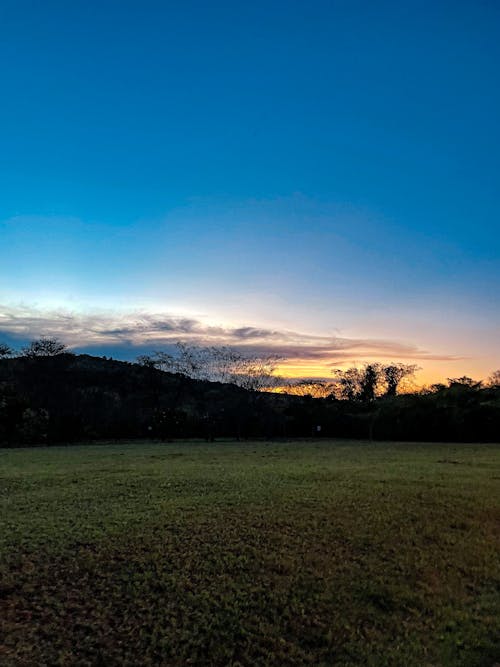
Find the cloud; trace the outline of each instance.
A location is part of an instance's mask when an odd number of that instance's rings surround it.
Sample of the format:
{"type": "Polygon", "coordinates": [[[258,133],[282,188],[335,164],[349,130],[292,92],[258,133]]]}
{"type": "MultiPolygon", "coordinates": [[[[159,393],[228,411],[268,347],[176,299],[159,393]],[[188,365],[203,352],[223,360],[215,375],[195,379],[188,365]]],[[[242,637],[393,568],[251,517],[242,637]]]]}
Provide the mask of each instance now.
{"type": "Polygon", "coordinates": [[[164,349],[169,347],[179,340],[197,345],[226,345],[254,355],[275,355],[281,357],[285,363],[292,363],[296,366],[320,366],[326,369],[338,365],[366,360],[424,360],[455,361],[461,357],[431,353],[411,343],[391,340],[364,338],[348,338],[335,335],[314,335],[295,331],[267,329],[253,326],[237,327],[214,326],[201,320],[172,314],[163,314],[132,311],[127,313],[96,312],[83,314],[62,310],[50,310],[21,305],[17,306],[0,306],[0,337],[23,344],[27,341],[42,336],[56,336],[76,350],[92,351],[96,354],[113,352],[113,356],[130,359],[145,351],[164,349]]]}

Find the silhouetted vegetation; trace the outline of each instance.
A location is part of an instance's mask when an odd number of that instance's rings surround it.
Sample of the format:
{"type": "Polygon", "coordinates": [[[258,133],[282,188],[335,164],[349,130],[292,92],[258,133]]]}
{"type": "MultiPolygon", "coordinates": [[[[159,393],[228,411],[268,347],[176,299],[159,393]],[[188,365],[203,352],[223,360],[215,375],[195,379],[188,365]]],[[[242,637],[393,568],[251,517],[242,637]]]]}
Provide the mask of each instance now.
{"type": "Polygon", "coordinates": [[[3,358],[11,356],[13,352],[12,348],[6,344],[0,343],[0,359],[3,358]]]}
{"type": "Polygon", "coordinates": [[[43,337],[33,341],[27,346],[22,349],[22,355],[29,358],[42,357],[52,357],[67,352],[67,346],[56,338],[43,337]]]}
{"type": "Polygon", "coordinates": [[[179,344],[176,355],[161,352],[141,357],[136,364],[69,352],[58,339],[42,339],[32,343],[16,356],[10,348],[2,346],[0,356],[0,444],[43,444],[100,439],[145,438],[164,440],[199,437],[209,440],[222,437],[231,438],[329,437],[435,441],[500,441],[500,373],[496,372],[483,384],[467,377],[450,378],[447,383],[408,393],[397,393],[403,379],[413,376],[416,366],[393,363],[386,365],[371,363],[360,369],[336,370],[331,381],[303,380],[287,383],[274,375],[277,359],[246,357],[228,348],[203,348],[179,344]]]}

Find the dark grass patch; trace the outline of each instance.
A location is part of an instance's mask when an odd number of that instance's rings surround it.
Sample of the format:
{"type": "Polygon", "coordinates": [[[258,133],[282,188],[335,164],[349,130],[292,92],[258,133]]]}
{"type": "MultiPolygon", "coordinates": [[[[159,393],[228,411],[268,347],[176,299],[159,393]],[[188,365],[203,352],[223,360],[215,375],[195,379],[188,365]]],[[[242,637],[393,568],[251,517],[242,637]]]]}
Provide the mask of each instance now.
{"type": "Polygon", "coordinates": [[[327,443],[272,446],[278,457],[268,464],[262,462],[263,445],[185,446],[184,456],[165,470],[159,446],[126,447],[117,473],[107,477],[103,472],[121,447],[101,448],[102,455],[80,448],[80,456],[25,450],[26,472],[20,475],[18,451],[8,493],[2,495],[3,513],[0,595],[0,665],[187,665],[461,665],[465,667],[490,667],[500,656],[499,492],[491,483],[491,468],[499,465],[498,449],[479,452],[465,445],[459,456],[490,458],[490,467],[467,467],[463,477],[441,474],[432,448],[331,446],[327,443]],[[93,459],[94,471],[81,472],[86,456],[93,459]]]}

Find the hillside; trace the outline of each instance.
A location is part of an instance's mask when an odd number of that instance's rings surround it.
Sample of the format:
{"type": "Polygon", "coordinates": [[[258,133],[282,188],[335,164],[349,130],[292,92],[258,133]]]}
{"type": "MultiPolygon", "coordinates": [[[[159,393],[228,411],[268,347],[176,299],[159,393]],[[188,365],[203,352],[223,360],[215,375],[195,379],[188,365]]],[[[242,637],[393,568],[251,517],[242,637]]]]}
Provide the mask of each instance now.
{"type": "Polygon", "coordinates": [[[0,437],[5,441],[19,441],[29,443],[105,438],[140,437],[148,436],[165,439],[189,434],[212,437],[214,429],[236,433],[245,429],[257,402],[260,416],[275,410],[284,401],[282,397],[252,393],[233,385],[199,381],[135,364],[87,355],[62,354],[52,357],[4,359],[0,363],[0,388],[1,404],[0,437]]]}
{"type": "Polygon", "coordinates": [[[0,359],[0,445],[45,444],[103,439],[148,438],[164,440],[199,437],[211,440],[217,437],[245,438],[256,437],[339,437],[387,440],[455,441],[500,441],[500,388],[452,383],[430,392],[381,397],[374,400],[337,400],[331,397],[314,400],[311,396],[293,396],[250,391],[232,384],[195,380],[180,374],[164,372],[154,368],[105,358],[65,353],[50,357],[0,359]]]}

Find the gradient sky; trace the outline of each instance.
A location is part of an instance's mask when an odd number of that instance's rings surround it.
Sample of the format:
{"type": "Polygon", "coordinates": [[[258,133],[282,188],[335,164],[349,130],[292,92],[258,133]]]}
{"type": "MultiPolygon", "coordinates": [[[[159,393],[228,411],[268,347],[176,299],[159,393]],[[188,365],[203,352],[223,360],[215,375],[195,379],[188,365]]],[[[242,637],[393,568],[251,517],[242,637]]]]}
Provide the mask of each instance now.
{"type": "Polygon", "coordinates": [[[414,362],[423,368],[419,380],[429,382],[464,373],[481,378],[500,366],[500,5],[493,0],[462,2],[203,2],[0,0],[0,338],[16,345],[41,334],[57,334],[77,349],[131,359],[144,349],[157,349],[179,339],[224,343],[284,354],[289,374],[328,376],[332,367],[375,359],[414,362]]]}

